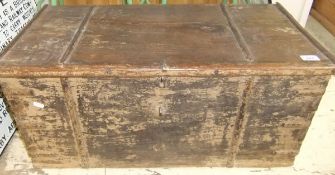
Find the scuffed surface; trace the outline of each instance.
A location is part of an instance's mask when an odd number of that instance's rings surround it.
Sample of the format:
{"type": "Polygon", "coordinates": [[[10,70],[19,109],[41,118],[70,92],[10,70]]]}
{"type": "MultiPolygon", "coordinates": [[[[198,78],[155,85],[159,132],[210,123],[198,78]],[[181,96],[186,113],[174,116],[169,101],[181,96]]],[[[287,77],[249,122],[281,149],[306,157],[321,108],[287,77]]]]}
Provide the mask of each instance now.
{"type": "Polygon", "coordinates": [[[298,152],[302,141],[304,138],[313,116],[316,110],[327,85],[329,78],[328,76],[316,76],[312,77],[292,76],[264,76],[262,77],[256,77],[253,83],[251,93],[247,99],[246,116],[245,115],[246,124],[236,161],[234,166],[268,166],[272,165],[281,166],[285,166],[292,165],[294,158],[298,152]]]}
{"type": "Polygon", "coordinates": [[[21,134],[21,136],[24,141],[29,154],[33,161],[36,165],[63,166],[65,162],[68,167],[78,166],[77,150],[75,149],[75,145],[73,131],[66,107],[65,106],[63,91],[59,79],[48,78],[32,79],[26,79],[6,78],[0,80],[1,85],[5,95],[9,103],[9,107],[17,124],[18,130],[21,134]],[[44,104],[45,108],[39,108],[33,105],[33,102],[44,104]]]}
{"type": "Polygon", "coordinates": [[[125,78],[115,79],[69,79],[69,83],[77,99],[82,127],[87,140],[87,146],[92,166],[143,166],[147,165],[154,166],[178,166],[182,165],[203,166],[226,166],[227,152],[231,143],[233,128],[240,102],[239,94],[241,94],[244,78],[179,78],[165,78],[129,79],[125,78]]]}

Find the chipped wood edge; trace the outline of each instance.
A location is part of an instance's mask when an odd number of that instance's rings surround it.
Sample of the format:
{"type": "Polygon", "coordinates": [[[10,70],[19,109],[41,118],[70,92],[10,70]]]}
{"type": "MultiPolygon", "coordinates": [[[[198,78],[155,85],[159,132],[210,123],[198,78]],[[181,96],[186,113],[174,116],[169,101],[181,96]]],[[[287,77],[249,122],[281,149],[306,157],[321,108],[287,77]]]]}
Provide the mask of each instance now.
{"type": "Polygon", "coordinates": [[[75,33],[75,34],[71,40],[70,43],[65,51],[58,61],[59,64],[63,64],[68,60],[71,55],[73,51],[73,47],[74,49],[77,44],[78,44],[79,40],[82,36],[84,31],[82,30],[87,27],[88,23],[88,22],[92,16],[92,15],[96,9],[93,5],[92,8],[91,6],[82,20],[80,24],[75,33]]]}
{"type": "Polygon", "coordinates": [[[231,30],[234,37],[241,49],[244,56],[245,60],[249,62],[253,62],[254,58],[254,57],[251,52],[249,48],[247,43],[246,42],[239,29],[232,18],[228,9],[227,6],[221,4],[220,6],[223,16],[227,19],[228,25],[228,26],[231,30]]]}
{"type": "Polygon", "coordinates": [[[22,67],[18,66],[0,66],[1,71],[0,74],[0,78],[23,77],[23,78],[32,77],[40,77],[38,78],[47,77],[120,77],[118,76],[127,77],[139,77],[162,76],[190,76],[194,77],[219,76],[230,76],[271,75],[330,75],[335,74],[335,65],[330,65],[314,67],[303,66],[299,67],[289,66],[284,65],[280,66],[275,64],[273,65],[265,65],[261,64],[259,65],[222,65],[200,66],[190,66],[186,69],[183,68],[188,66],[175,68],[171,66],[170,70],[165,70],[158,67],[149,67],[141,68],[138,66],[104,65],[78,65],[56,66],[45,67],[29,66],[22,67]]]}

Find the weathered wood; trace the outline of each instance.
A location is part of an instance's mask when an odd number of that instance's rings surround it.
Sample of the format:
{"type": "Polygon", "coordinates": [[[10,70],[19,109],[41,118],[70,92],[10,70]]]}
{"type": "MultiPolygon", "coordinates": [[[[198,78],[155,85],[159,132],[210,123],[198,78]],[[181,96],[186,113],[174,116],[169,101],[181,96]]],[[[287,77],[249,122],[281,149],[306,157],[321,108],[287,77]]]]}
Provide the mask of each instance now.
{"type": "Polygon", "coordinates": [[[191,5],[193,6],[145,6],[71,7],[46,8],[0,58],[0,86],[9,103],[20,132],[35,166],[46,167],[154,167],[181,166],[247,166],[266,167],[291,165],[307,130],[331,74],[335,69],[332,60],[333,56],[326,52],[297,26],[288,15],[275,5],[253,6],[191,5]],[[321,61],[304,62],[299,55],[317,55],[321,61]],[[44,108],[35,107],[32,102],[44,103],[44,108]]]}
{"type": "Polygon", "coordinates": [[[115,7],[115,9],[108,7],[103,7],[95,8],[88,22],[86,29],[81,38],[79,38],[78,44],[70,56],[65,62],[67,64],[92,64],[130,65],[154,68],[159,68],[163,64],[173,67],[192,64],[197,65],[202,65],[226,63],[243,63],[243,57],[240,50],[234,41],[234,37],[227,25],[227,21],[222,17],[222,13],[219,6],[193,6],[193,9],[188,6],[172,6],[168,8],[161,6],[154,8],[148,6],[144,7],[138,6],[128,6],[121,8],[115,7]],[[228,49],[216,49],[219,47],[228,49]],[[134,16],[134,18],[129,18],[129,16],[134,16]]]}
{"type": "Polygon", "coordinates": [[[23,66],[46,66],[44,67],[53,66],[59,64],[57,59],[61,58],[64,53],[71,43],[71,39],[73,38],[85,15],[89,11],[89,7],[75,8],[67,8],[66,7],[58,9],[47,8],[42,12],[39,15],[27,29],[25,29],[24,33],[0,59],[0,63],[4,68],[8,65],[23,66]]]}
{"type": "Polygon", "coordinates": [[[255,77],[250,88],[250,92],[247,96],[244,118],[245,122],[241,129],[241,137],[238,144],[239,148],[233,166],[271,166],[274,161],[277,166],[290,166],[298,152],[307,130],[313,117],[315,111],[324,92],[330,76],[315,76],[311,77],[295,76],[265,76],[263,77],[255,77]]]}
{"type": "Polygon", "coordinates": [[[36,165],[36,166],[43,165],[55,166],[55,167],[67,165],[65,166],[74,167],[79,166],[77,144],[75,141],[75,137],[64,99],[64,95],[59,78],[43,78],[35,79],[29,78],[25,79],[9,78],[0,79],[1,86],[10,106],[20,134],[26,145],[28,153],[36,165]],[[39,108],[33,105],[34,101],[45,105],[45,108],[39,108]]]}
{"type": "Polygon", "coordinates": [[[212,166],[226,166],[227,153],[231,145],[232,135],[241,99],[238,94],[243,91],[244,77],[217,78],[195,78],[177,77],[175,78],[146,78],[138,79],[128,78],[106,79],[69,79],[68,83],[76,99],[84,135],[89,153],[90,165],[109,166],[130,166],[129,162],[134,166],[174,166],[193,165],[212,166]]]}

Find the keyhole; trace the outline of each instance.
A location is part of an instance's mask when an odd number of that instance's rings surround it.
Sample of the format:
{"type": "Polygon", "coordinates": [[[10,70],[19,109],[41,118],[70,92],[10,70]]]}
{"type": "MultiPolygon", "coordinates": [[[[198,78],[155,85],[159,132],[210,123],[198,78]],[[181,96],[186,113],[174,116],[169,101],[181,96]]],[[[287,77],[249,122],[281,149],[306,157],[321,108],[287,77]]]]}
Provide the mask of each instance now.
{"type": "Polygon", "coordinates": [[[158,108],[159,116],[163,116],[163,109],[160,107],[158,108]]]}
{"type": "Polygon", "coordinates": [[[160,78],[159,87],[164,88],[165,88],[165,85],[163,77],[160,78]]]}

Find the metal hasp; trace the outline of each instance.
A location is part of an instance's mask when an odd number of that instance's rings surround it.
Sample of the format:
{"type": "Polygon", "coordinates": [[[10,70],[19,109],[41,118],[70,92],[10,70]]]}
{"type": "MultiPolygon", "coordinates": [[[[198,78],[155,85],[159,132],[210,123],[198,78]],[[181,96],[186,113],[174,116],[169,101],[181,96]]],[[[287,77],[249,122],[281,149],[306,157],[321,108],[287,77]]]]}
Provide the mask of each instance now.
{"type": "Polygon", "coordinates": [[[332,56],[318,44],[278,5],[240,6],[225,6],[217,5],[145,6],[124,6],[46,7],[0,57],[0,85],[17,124],[18,129],[35,167],[174,167],[178,166],[267,167],[290,166],[294,160],[329,80],[335,69],[332,56]]]}

